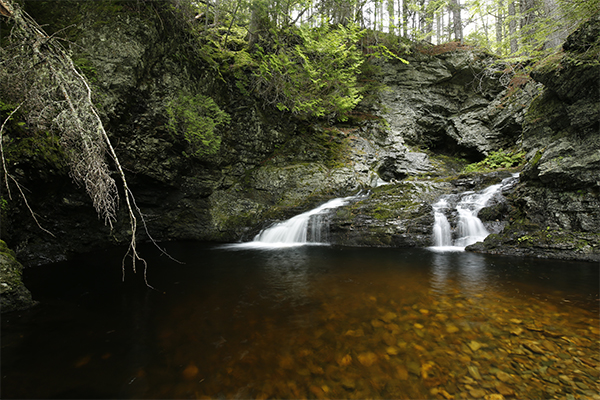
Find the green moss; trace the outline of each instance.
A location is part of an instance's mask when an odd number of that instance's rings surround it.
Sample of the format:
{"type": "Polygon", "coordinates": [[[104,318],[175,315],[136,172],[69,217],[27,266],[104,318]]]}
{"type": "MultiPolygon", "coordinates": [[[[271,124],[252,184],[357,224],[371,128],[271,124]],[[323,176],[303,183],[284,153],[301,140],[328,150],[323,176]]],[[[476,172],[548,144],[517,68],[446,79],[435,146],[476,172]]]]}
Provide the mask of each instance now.
{"type": "Polygon", "coordinates": [[[392,201],[385,204],[381,204],[377,206],[373,209],[369,211],[369,215],[370,215],[379,220],[395,219],[408,212],[413,210],[417,207],[419,207],[419,203],[409,200],[402,200],[400,201],[392,201]]]}
{"type": "Polygon", "coordinates": [[[569,114],[565,108],[565,103],[550,91],[545,91],[544,93],[533,100],[525,116],[524,131],[524,136],[533,137],[537,135],[551,136],[553,140],[572,134],[569,118],[564,117],[569,114]]]}
{"type": "Polygon", "coordinates": [[[16,260],[16,255],[13,250],[10,249],[6,243],[2,240],[0,240],[0,253],[2,253],[16,260]]]}
{"type": "Polygon", "coordinates": [[[540,61],[534,67],[535,72],[543,74],[547,74],[556,72],[562,68],[561,64],[561,60],[563,56],[563,52],[557,52],[544,58],[540,61]]]}
{"type": "Polygon", "coordinates": [[[538,150],[532,159],[530,163],[533,167],[537,166],[537,165],[542,157],[543,155],[544,149],[540,149],[542,150],[538,150]]]}
{"type": "Polygon", "coordinates": [[[221,142],[221,138],[217,133],[217,128],[229,123],[231,117],[226,112],[222,111],[212,98],[199,94],[192,96],[180,93],[178,97],[170,101],[166,107],[166,112],[168,116],[168,120],[167,127],[174,137],[183,137],[189,146],[189,153],[183,153],[187,156],[190,156],[202,159],[203,157],[214,154],[218,151],[221,142]]]}
{"type": "Polygon", "coordinates": [[[3,293],[16,290],[23,285],[22,280],[22,265],[16,260],[16,256],[13,250],[9,249],[7,245],[4,241],[0,240],[0,271],[1,283],[0,288],[3,293]]]}
{"type": "Polygon", "coordinates": [[[48,167],[60,171],[65,172],[67,168],[67,157],[60,144],[57,136],[44,132],[29,133],[30,136],[20,137],[14,138],[10,136],[5,146],[5,155],[7,164],[9,167],[16,164],[28,163],[39,169],[43,172],[49,172],[48,167]]]}

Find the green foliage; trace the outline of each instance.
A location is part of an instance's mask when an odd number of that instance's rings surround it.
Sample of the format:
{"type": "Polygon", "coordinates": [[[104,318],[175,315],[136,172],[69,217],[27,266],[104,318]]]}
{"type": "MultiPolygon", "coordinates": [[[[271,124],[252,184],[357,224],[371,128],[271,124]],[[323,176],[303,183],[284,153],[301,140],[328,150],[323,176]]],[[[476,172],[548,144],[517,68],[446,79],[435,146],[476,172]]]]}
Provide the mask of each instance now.
{"type": "Polygon", "coordinates": [[[369,50],[371,51],[372,55],[378,58],[395,59],[405,64],[409,64],[408,61],[400,57],[394,53],[385,45],[380,43],[381,44],[377,44],[369,46],[369,50]]]}
{"type": "Polygon", "coordinates": [[[520,56],[537,59],[545,57],[556,46],[577,28],[579,24],[600,11],[600,0],[557,0],[553,2],[540,1],[513,2],[514,8],[512,15],[509,6],[511,2],[495,0],[471,0],[468,4],[470,19],[478,22],[477,27],[465,38],[468,43],[487,48],[500,55],[513,57],[520,56]]]}
{"type": "Polygon", "coordinates": [[[529,243],[533,242],[534,238],[533,237],[528,235],[525,235],[518,238],[517,239],[518,242],[521,243],[529,243]]]}
{"type": "Polygon", "coordinates": [[[178,97],[170,101],[166,106],[166,110],[168,118],[167,127],[172,134],[177,137],[183,137],[190,147],[190,153],[186,155],[200,158],[214,154],[218,151],[222,139],[217,135],[216,129],[229,123],[231,117],[219,107],[212,98],[200,94],[192,96],[181,93],[178,97]]]}
{"type": "Polygon", "coordinates": [[[339,25],[335,28],[325,27],[314,29],[303,27],[296,30],[299,43],[295,44],[276,43],[276,52],[267,52],[261,46],[256,53],[258,60],[258,68],[255,74],[258,91],[262,98],[269,99],[278,108],[283,111],[289,111],[302,117],[316,117],[333,116],[340,120],[345,120],[347,112],[353,109],[362,98],[357,79],[364,58],[354,45],[363,33],[354,25],[347,27],[339,25]]]}
{"type": "Polygon", "coordinates": [[[511,152],[500,149],[499,151],[492,152],[483,160],[477,163],[470,164],[465,167],[463,171],[464,173],[479,172],[499,169],[502,168],[509,168],[518,166],[524,163],[525,159],[525,152],[511,152]]]}

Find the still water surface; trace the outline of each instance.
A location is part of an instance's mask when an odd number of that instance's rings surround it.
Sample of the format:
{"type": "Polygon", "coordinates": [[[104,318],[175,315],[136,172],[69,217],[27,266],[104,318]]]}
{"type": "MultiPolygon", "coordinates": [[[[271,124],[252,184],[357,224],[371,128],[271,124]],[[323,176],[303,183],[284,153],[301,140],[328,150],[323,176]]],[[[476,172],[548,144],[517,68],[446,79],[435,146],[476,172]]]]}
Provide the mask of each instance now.
{"type": "Polygon", "coordinates": [[[145,288],[140,275],[127,272],[125,283],[121,282],[121,249],[79,256],[71,261],[25,270],[25,282],[40,305],[32,310],[2,315],[2,398],[394,398],[419,399],[482,398],[491,395],[522,398],[594,398],[599,392],[599,268],[597,264],[513,258],[464,253],[437,253],[424,249],[345,248],[325,246],[305,246],[271,250],[243,249],[193,243],[168,243],[167,252],[186,264],[177,264],[150,248],[142,249],[150,265],[147,278],[156,290],[145,288]]]}

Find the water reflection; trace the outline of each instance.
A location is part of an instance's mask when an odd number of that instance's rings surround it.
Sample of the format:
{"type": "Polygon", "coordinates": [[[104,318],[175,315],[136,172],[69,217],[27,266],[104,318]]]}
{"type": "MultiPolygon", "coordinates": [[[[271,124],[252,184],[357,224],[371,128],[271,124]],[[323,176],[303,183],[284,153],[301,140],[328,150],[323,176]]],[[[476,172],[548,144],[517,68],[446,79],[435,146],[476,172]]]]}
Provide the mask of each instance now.
{"type": "Polygon", "coordinates": [[[490,284],[489,275],[489,268],[485,257],[479,254],[467,253],[461,259],[458,271],[459,275],[458,282],[461,288],[466,292],[472,294],[482,294],[489,289],[490,284]]]}
{"type": "Polygon", "coordinates": [[[432,253],[431,264],[431,285],[434,290],[440,294],[444,294],[448,293],[450,289],[454,289],[458,286],[463,293],[473,295],[485,293],[490,287],[494,285],[490,273],[490,269],[486,257],[478,254],[468,253],[432,253]]]}
{"type": "Polygon", "coordinates": [[[285,301],[291,301],[294,306],[304,304],[308,302],[310,293],[309,272],[309,256],[306,248],[302,247],[296,247],[273,251],[261,252],[261,256],[264,260],[264,266],[262,270],[265,275],[265,281],[269,286],[270,293],[278,303],[285,301]]]}
{"type": "Polygon", "coordinates": [[[447,254],[433,253],[432,262],[432,268],[431,285],[433,289],[437,292],[441,294],[448,292],[450,284],[449,280],[451,279],[450,275],[452,266],[451,267],[450,258],[447,254]]]}

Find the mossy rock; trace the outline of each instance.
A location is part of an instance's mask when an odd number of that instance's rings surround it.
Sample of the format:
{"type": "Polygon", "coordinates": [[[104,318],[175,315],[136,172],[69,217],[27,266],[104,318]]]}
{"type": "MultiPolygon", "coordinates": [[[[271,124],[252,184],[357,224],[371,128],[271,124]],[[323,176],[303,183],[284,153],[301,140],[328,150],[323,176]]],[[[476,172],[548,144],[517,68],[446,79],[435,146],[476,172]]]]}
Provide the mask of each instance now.
{"type": "Polygon", "coordinates": [[[467,250],[482,253],[532,257],[596,262],[600,262],[600,234],[587,232],[568,231],[559,229],[552,229],[548,228],[542,229],[535,225],[524,223],[510,226],[501,233],[489,235],[484,241],[467,247],[467,250]]]}
{"type": "Polygon", "coordinates": [[[22,265],[16,260],[14,252],[8,248],[5,242],[0,240],[0,310],[2,313],[26,309],[35,305],[30,292],[24,285],[22,281],[22,265]]]}

